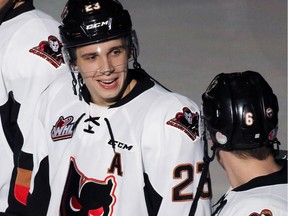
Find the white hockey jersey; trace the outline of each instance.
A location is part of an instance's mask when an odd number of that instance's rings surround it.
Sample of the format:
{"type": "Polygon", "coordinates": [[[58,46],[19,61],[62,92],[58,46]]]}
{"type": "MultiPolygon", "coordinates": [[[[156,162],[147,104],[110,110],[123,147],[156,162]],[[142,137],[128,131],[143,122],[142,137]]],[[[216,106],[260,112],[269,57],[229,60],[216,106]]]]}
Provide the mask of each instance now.
{"type": "Polygon", "coordinates": [[[59,40],[58,28],[59,24],[51,17],[33,8],[32,1],[29,1],[16,9],[9,13],[7,19],[0,26],[0,110],[0,117],[1,121],[0,128],[0,168],[1,172],[0,177],[0,212],[4,212],[7,207],[7,199],[13,167],[17,162],[20,149],[29,131],[37,99],[42,91],[57,77],[64,71],[66,74],[68,69],[63,63],[61,53],[61,44],[59,40]]]}
{"type": "Polygon", "coordinates": [[[239,187],[234,189],[230,188],[222,198],[218,202],[215,208],[213,215],[222,216],[265,216],[287,216],[288,209],[287,188],[287,164],[285,164],[283,168],[278,172],[265,176],[258,177],[243,185],[239,187]]]}
{"type": "MultiPolygon", "coordinates": [[[[51,187],[51,198],[47,216],[53,216],[92,215],[96,216],[105,215],[115,216],[178,215],[188,215],[194,198],[203,167],[203,145],[199,136],[199,110],[195,103],[185,97],[168,91],[156,84],[148,76],[133,70],[132,75],[138,82],[134,89],[124,98],[110,107],[103,107],[90,103],[80,102],[72,92],[70,81],[66,85],[63,77],[62,88],[58,81],[45,92],[39,110],[39,117],[34,128],[34,138],[30,138],[23,148],[23,154],[33,154],[34,162],[33,179],[42,168],[40,164],[48,155],[49,165],[49,183],[51,187]],[[71,95],[66,92],[71,90],[71,95]]],[[[203,216],[212,214],[210,205],[211,191],[210,179],[208,178],[199,201],[196,215],[203,216]]],[[[36,187],[32,180],[31,194],[36,187]]]]}

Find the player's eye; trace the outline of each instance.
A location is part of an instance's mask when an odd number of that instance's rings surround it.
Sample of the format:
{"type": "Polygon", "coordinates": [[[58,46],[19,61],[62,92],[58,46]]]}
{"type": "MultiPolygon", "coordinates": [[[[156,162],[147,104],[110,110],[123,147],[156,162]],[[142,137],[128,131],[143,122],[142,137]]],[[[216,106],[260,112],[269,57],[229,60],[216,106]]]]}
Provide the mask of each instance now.
{"type": "Polygon", "coordinates": [[[88,54],[90,55],[86,55],[85,54],[84,59],[90,61],[96,60],[97,56],[98,55],[92,54],[88,54]]]}
{"type": "Polygon", "coordinates": [[[111,51],[111,55],[116,56],[118,56],[125,52],[125,49],[123,47],[119,47],[117,48],[116,48],[111,51]]]}

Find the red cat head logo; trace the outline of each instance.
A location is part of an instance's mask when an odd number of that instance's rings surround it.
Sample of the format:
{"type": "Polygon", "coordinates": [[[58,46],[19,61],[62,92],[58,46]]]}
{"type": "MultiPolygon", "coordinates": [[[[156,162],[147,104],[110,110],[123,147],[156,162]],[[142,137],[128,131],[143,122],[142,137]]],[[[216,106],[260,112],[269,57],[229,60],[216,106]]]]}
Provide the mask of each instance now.
{"type": "Polygon", "coordinates": [[[63,216],[112,216],[115,203],[116,199],[114,192],[116,188],[116,181],[114,176],[107,176],[104,180],[100,180],[89,178],[82,173],[78,168],[75,159],[71,157],[70,167],[68,175],[66,181],[65,187],[62,198],[60,210],[60,215],[63,216]]]}

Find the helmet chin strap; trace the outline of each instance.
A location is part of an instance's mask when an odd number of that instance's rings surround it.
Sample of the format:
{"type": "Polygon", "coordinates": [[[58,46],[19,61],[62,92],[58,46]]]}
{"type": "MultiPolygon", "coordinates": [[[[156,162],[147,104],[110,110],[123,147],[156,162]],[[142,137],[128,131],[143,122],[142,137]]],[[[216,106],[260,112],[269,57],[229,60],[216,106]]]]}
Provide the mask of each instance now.
{"type": "MultiPolygon", "coordinates": [[[[204,127],[202,137],[204,145],[204,159],[203,157],[204,163],[204,168],[203,168],[199,183],[198,184],[197,190],[192,204],[190,209],[189,216],[194,216],[197,208],[199,198],[200,198],[204,185],[206,181],[207,176],[209,172],[209,168],[210,162],[214,160],[215,155],[216,151],[216,148],[212,146],[211,151],[212,149],[212,156],[209,156],[208,149],[208,143],[206,135],[206,126],[205,126],[204,127]]],[[[204,122],[204,126],[205,124],[204,122]]]]}

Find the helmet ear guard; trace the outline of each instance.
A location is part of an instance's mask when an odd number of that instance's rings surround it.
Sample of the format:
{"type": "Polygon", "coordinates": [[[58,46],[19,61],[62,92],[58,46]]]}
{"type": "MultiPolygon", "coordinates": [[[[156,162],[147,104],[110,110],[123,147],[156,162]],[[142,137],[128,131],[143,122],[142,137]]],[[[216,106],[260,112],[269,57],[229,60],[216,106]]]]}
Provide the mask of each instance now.
{"type": "Polygon", "coordinates": [[[138,59],[137,58],[139,55],[140,51],[139,47],[138,38],[135,30],[134,29],[131,33],[131,39],[132,43],[131,47],[132,55],[134,59],[138,59]]]}
{"type": "Polygon", "coordinates": [[[259,73],[251,71],[246,71],[241,73],[239,72],[228,74],[222,73],[216,76],[208,87],[206,91],[202,96],[202,110],[206,127],[214,144],[213,148],[217,148],[227,150],[241,150],[257,148],[263,146],[272,146],[278,140],[276,139],[278,124],[278,103],[277,99],[269,85],[259,73]]]}

